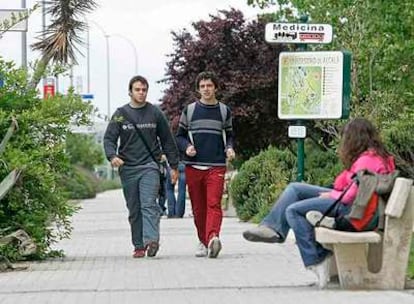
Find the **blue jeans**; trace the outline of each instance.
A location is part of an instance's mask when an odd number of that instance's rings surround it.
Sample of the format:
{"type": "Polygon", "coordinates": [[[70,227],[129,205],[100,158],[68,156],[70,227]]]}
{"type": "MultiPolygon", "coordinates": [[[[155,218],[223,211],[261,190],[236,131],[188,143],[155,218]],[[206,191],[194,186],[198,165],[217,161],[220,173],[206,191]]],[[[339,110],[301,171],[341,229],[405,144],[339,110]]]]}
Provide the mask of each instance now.
{"type": "Polygon", "coordinates": [[[132,243],[136,249],[142,249],[151,242],[159,242],[159,236],[160,215],[161,211],[156,200],[158,195],[160,181],[158,168],[140,168],[129,166],[122,166],[119,171],[123,188],[123,192],[129,213],[128,219],[130,224],[131,229],[132,243]]]}
{"type": "Polygon", "coordinates": [[[178,194],[176,199],[175,192],[175,184],[171,183],[170,169],[167,169],[166,188],[166,192],[168,204],[168,217],[183,217],[185,212],[186,190],[185,166],[181,161],[178,166],[179,175],[178,184],[178,194]]]}
{"type": "MultiPolygon", "coordinates": [[[[294,231],[296,240],[304,265],[308,266],[317,264],[324,260],[330,252],[315,241],[314,227],[306,220],[306,213],[312,210],[316,210],[324,213],[332,204],[335,200],[331,198],[319,198],[320,192],[328,192],[332,189],[301,183],[290,183],[282,193],[276,202],[269,214],[262,220],[261,224],[271,228],[277,232],[285,239],[290,229],[294,231]]],[[[342,204],[337,204],[337,206],[328,216],[336,216],[349,213],[350,206],[342,204]]]]}

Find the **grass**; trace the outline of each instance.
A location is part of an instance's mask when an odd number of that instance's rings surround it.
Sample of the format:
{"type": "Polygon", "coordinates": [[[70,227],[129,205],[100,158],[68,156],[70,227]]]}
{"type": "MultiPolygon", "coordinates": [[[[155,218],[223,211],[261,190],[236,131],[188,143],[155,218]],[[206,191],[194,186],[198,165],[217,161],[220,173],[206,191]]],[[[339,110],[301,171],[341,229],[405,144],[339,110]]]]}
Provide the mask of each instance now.
{"type": "Polygon", "coordinates": [[[412,279],[413,281],[414,277],[414,238],[413,236],[411,243],[411,248],[409,258],[408,266],[407,270],[407,274],[408,278],[412,279]]]}

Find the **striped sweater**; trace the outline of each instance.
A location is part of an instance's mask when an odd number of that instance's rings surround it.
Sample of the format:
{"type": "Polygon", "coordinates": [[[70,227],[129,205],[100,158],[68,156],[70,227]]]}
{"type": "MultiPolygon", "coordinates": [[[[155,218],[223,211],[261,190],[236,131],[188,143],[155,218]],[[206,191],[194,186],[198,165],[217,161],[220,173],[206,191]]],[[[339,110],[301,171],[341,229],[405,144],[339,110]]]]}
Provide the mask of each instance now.
{"type": "Polygon", "coordinates": [[[227,114],[224,123],[220,111],[219,104],[211,105],[206,105],[197,100],[193,114],[191,118],[191,122],[188,121],[187,114],[187,106],[183,111],[179,123],[179,127],[177,133],[177,142],[179,149],[184,153],[184,163],[191,165],[214,166],[226,166],[226,148],[233,148],[233,137],[232,118],[230,109],[227,106],[227,114]],[[194,144],[197,153],[194,157],[190,157],[185,154],[186,149],[190,144],[194,144]],[[226,136],[226,146],[225,146],[222,133],[224,129],[226,136]],[[194,143],[190,140],[191,136],[194,143]]]}

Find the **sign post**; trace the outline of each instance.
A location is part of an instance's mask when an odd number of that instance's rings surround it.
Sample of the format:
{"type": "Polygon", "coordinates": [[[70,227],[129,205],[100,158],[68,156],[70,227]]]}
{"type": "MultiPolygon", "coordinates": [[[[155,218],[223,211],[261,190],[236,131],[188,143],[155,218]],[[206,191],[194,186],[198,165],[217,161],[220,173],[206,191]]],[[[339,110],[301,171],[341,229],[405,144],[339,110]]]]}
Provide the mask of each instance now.
{"type": "Polygon", "coordinates": [[[298,170],[297,181],[302,181],[304,177],[304,140],[306,136],[306,128],[304,120],[327,119],[340,119],[349,117],[351,57],[350,52],[332,51],[320,51],[310,52],[306,51],[308,43],[326,44],[332,42],[332,26],[327,24],[307,24],[307,16],[301,16],[300,21],[305,23],[267,23],[265,31],[265,38],[268,43],[299,43],[298,52],[281,52],[279,58],[278,111],[278,119],[296,120],[295,125],[289,127],[288,137],[297,139],[298,170]]]}

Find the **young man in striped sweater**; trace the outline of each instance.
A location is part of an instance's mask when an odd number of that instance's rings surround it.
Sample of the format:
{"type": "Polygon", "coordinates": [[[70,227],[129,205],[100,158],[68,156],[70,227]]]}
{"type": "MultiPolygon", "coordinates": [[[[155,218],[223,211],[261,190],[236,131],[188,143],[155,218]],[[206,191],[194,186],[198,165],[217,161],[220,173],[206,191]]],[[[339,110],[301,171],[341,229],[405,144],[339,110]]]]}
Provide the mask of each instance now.
{"type": "Polygon", "coordinates": [[[188,105],[184,110],[180,118],[177,134],[177,142],[180,150],[184,153],[185,173],[198,237],[200,242],[196,252],[196,257],[205,257],[216,258],[222,247],[219,237],[222,220],[221,198],[223,193],[224,179],[226,168],[226,158],[230,160],[236,156],[233,147],[233,133],[231,111],[227,106],[217,101],[216,95],[219,85],[217,78],[213,72],[201,72],[196,79],[196,90],[201,94],[201,99],[188,105]]]}

